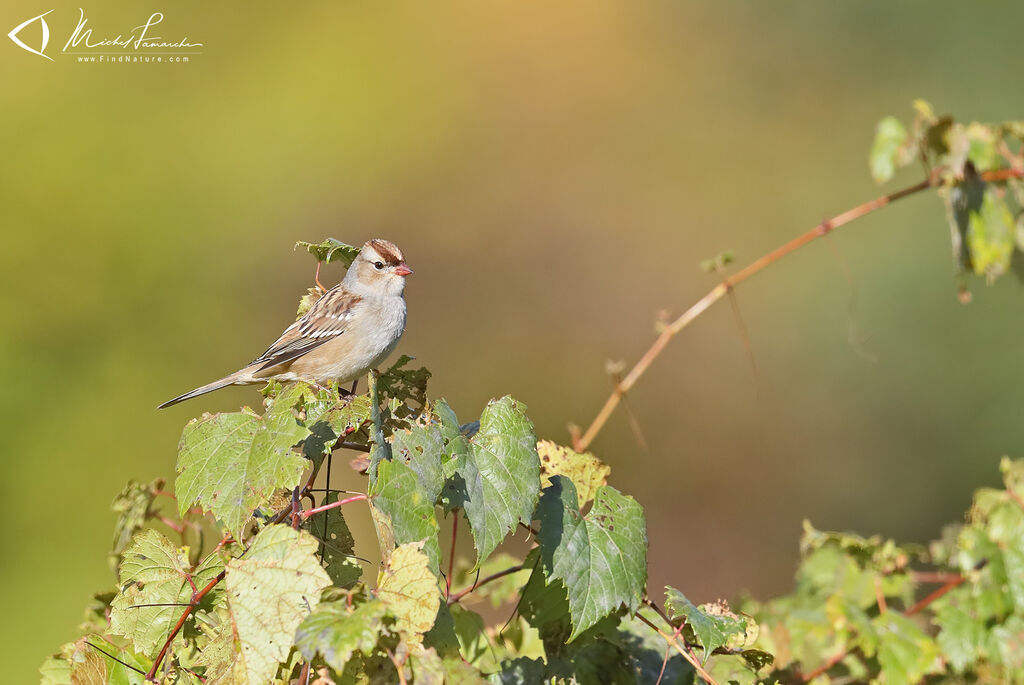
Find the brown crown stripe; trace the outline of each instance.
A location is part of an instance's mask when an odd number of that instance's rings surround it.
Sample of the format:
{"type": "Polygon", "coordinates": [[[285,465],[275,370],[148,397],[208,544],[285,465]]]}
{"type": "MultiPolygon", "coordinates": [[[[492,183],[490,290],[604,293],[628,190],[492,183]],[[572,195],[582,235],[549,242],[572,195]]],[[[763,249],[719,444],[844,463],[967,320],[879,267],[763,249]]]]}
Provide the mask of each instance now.
{"type": "Polygon", "coordinates": [[[382,239],[374,239],[368,242],[377,252],[386,263],[391,266],[396,266],[403,261],[403,255],[397,246],[390,242],[382,239]]]}

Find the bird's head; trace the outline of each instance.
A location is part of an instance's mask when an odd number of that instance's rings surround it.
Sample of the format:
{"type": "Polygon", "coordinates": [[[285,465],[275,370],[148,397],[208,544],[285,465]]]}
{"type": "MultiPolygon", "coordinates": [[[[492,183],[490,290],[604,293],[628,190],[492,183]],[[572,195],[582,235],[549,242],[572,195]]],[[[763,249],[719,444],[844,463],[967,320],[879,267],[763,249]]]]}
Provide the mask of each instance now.
{"type": "Polygon", "coordinates": [[[379,295],[401,295],[404,289],[406,277],[413,273],[406,263],[400,249],[394,243],[378,238],[365,242],[346,275],[345,280],[350,289],[379,295]]]}

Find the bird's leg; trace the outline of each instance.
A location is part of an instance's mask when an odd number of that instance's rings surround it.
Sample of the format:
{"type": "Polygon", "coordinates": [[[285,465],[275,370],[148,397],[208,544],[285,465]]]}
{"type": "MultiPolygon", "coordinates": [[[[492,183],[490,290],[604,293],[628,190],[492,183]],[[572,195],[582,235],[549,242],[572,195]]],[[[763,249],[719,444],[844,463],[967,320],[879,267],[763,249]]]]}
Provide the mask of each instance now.
{"type": "Polygon", "coordinates": [[[314,279],[316,285],[319,290],[324,293],[328,290],[319,280],[319,274],[322,263],[318,261],[317,264],[314,279]]]}
{"type": "Polygon", "coordinates": [[[358,384],[358,379],[356,379],[355,381],[354,379],[352,386],[350,390],[350,394],[355,395],[356,393],[357,388],[358,384]]]}

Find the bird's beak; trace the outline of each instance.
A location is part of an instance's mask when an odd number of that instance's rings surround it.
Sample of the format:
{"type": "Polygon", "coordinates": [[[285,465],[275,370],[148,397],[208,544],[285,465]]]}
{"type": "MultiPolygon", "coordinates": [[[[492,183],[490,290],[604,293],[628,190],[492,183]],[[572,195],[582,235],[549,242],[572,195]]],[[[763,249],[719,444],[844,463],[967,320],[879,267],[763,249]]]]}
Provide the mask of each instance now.
{"type": "Polygon", "coordinates": [[[403,261],[395,268],[394,273],[401,276],[407,276],[415,272],[409,268],[407,264],[403,261]]]}

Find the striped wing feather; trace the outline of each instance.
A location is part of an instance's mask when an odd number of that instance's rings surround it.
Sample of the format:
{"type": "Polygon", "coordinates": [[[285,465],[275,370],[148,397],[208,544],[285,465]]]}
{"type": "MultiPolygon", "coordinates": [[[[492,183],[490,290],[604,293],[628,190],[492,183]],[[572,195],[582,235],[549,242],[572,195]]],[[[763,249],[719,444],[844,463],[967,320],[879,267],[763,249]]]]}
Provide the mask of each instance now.
{"type": "Polygon", "coordinates": [[[305,315],[286,329],[283,333],[265,352],[252,362],[249,366],[258,366],[260,371],[293,361],[343,334],[351,323],[354,307],[362,298],[347,291],[339,284],[322,295],[305,315]]]}

